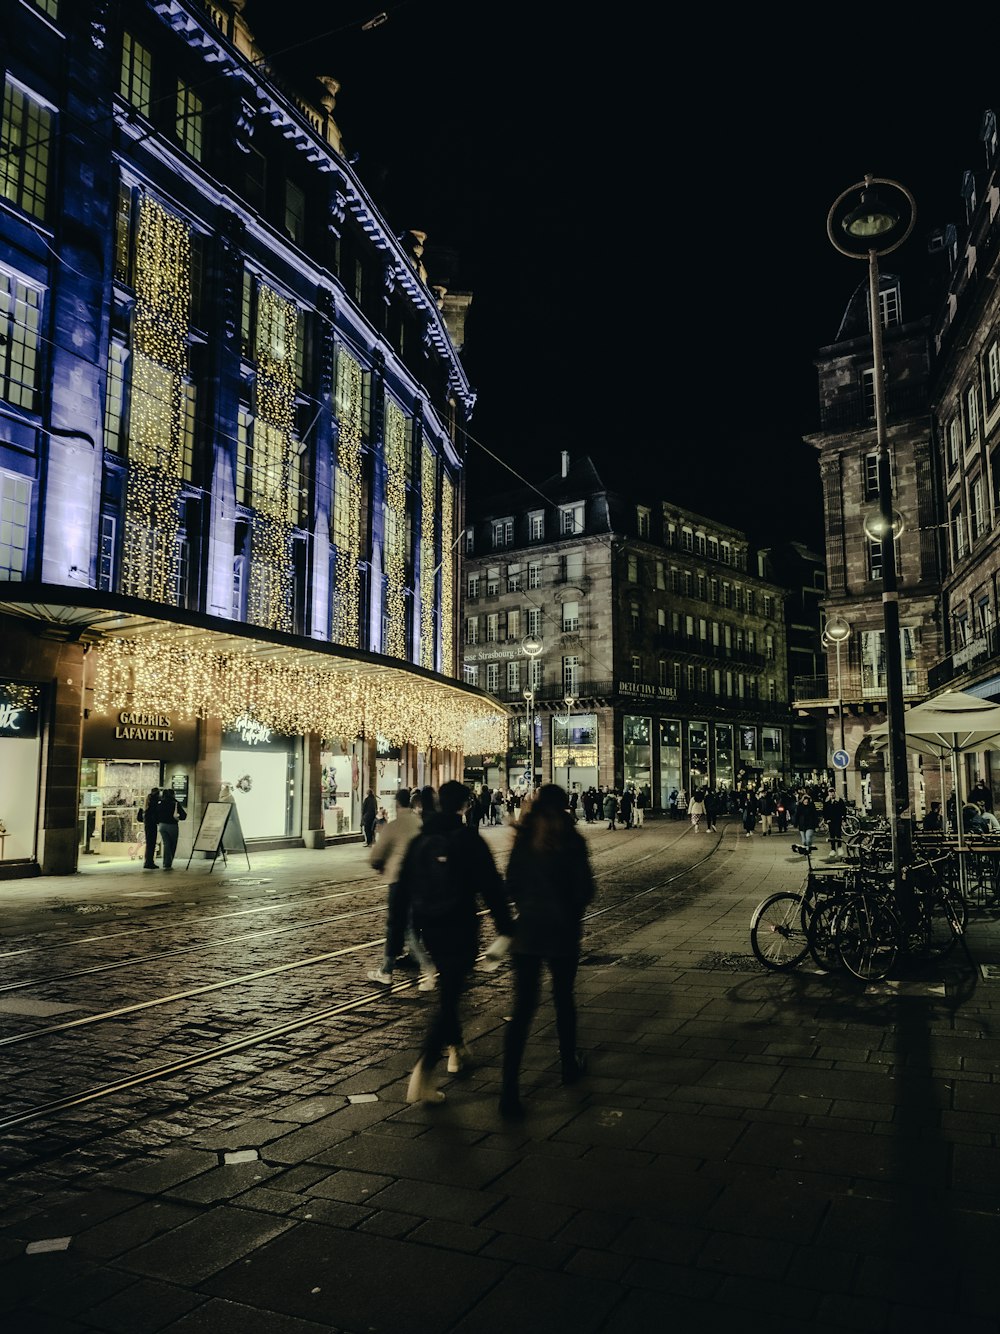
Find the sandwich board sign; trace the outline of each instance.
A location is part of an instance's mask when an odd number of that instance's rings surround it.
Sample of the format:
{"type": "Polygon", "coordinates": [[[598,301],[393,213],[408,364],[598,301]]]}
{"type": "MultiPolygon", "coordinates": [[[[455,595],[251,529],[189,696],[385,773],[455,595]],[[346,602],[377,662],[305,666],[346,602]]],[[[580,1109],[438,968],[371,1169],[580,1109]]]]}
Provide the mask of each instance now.
{"type": "Polygon", "coordinates": [[[215,861],[221,853],[224,862],[228,868],[227,851],[242,851],[250,870],[250,862],[236,807],[232,801],[220,801],[207,804],[188,859],[188,868],[194,854],[200,852],[211,856],[210,872],[214,867],[215,861]]]}

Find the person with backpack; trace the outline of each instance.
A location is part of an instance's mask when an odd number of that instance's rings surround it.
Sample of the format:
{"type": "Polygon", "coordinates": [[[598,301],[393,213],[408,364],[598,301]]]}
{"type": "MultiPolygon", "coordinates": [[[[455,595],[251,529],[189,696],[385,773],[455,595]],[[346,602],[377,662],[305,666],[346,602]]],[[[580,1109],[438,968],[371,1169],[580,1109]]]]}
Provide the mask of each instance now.
{"type": "Polygon", "coordinates": [[[515,981],[514,1011],[505,1033],[500,1113],[507,1119],[520,1119],[525,1112],[520,1100],[519,1074],[528,1033],[538,1006],[543,961],[551,979],[563,1084],[575,1084],[586,1070],[586,1060],[577,1049],[577,1018],[574,991],[582,931],[582,914],[596,892],[586,842],[572,822],[564,789],[549,783],[541,788],[528,816],[518,826],[507,867],[507,884],[517,911],[511,950],[515,981]]]}
{"type": "Polygon", "coordinates": [[[391,986],[395,964],[405,945],[420,970],[419,991],[432,991],[436,984],[433,965],[413,927],[411,906],[400,878],[405,855],[410,844],[422,831],[421,811],[413,807],[409,788],[399,788],[396,797],[397,811],[394,819],[387,824],[379,836],[370,856],[370,863],[375,871],[384,875],[388,885],[387,896],[386,936],[381,967],[367,972],[368,979],[383,986],[391,986]]]}
{"type": "Polygon", "coordinates": [[[460,1073],[467,1058],[459,1010],[466,979],[474,964],[479,946],[478,897],[482,898],[492,918],[498,936],[511,936],[513,924],[504,886],[488,844],[476,828],[470,828],[462,818],[473,796],[458,780],[449,780],[438,789],[438,811],[425,812],[422,833],[409,844],[400,876],[410,900],[413,923],[438,972],[438,1006],[430,1022],[419,1059],[412,1072],[406,1092],[406,1102],[441,1103],[446,1095],[431,1084],[432,1072],[447,1047],[449,1073],[460,1073]]]}

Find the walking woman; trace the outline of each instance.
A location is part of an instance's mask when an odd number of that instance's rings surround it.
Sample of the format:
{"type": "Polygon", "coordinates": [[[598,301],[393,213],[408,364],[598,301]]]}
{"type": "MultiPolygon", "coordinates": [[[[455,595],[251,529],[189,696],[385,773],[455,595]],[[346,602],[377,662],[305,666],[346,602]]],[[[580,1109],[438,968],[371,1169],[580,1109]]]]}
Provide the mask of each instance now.
{"type": "Polygon", "coordinates": [[[519,1074],[528,1033],[538,1005],[543,961],[550,974],[563,1084],[574,1084],[586,1070],[585,1058],[577,1050],[577,1020],[574,991],[582,931],[582,914],[595,893],[586,842],[572,822],[565,790],[548,783],[540,788],[530,811],[519,824],[507,866],[507,889],[517,911],[511,953],[515,982],[514,1012],[505,1034],[500,1112],[505,1118],[518,1119],[523,1115],[519,1086],[519,1074]]]}
{"type": "Polygon", "coordinates": [[[144,807],[138,814],[143,826],[145,855],[142,869],[156,869],[158,864],[155,860],[156,847],[159,836],[158,819],[158,806],[161,790],[157,787],[152,787],[149,792],[144,807]]]}

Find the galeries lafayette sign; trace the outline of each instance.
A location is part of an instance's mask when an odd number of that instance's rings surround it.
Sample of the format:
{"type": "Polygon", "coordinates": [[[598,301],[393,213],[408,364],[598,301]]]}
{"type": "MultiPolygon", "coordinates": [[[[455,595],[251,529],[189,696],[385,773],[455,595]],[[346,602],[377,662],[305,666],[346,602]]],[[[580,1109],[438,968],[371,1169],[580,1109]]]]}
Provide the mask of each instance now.
{"type": "Polygon", "coordinates": [[[117,739],[156,741],[173,741],[174,733],[170,716],[161,714],[121,711],[117,716],[114,735],[117,739]]]}

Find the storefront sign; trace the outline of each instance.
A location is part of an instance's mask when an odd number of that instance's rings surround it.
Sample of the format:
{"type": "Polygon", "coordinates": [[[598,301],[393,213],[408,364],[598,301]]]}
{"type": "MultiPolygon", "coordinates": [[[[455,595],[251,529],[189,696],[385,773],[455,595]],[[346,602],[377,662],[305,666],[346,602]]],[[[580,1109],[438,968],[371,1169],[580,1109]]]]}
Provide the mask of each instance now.
{"type": "Polygon", "coordinates": [[[272,733],[270,728],[247,715],[243,715],[234,722],[233,731],[237,732],[244,743],[248,745],[265,744],[270,741],[272,733]]]}
{"type": "Polygon", "coordinates": [[[38,686],[13,683],[1,683],[0,688],[0,736],[21,739],[35,738],[38,734],[40,689],[38,686]]]}
{"type": "Polygon", "coordinates": [[[676,699],[676,688],[669,686],[630,681],[618,681],[617,690],[620,695],[661,699],[676,699]]]}
{"type": "Polygon", "coordinates": [[[107,714],[91,713],[85,717],[83,733],[83,757],[95,759],[159,759],[172,765],[197,762],[198,756],[198,723],[193,717],[177,717],[164,713],[122,709],[107,714]]]}
{"type": "Polygon", "coordinates": [[[169,715],[137,712],[123,711],[118,713],[114,734],[116,739],[167,742],[174,741],[174,733],[169,715]]]}

